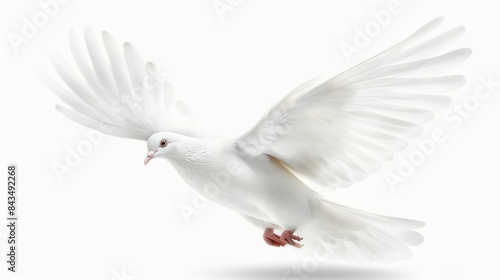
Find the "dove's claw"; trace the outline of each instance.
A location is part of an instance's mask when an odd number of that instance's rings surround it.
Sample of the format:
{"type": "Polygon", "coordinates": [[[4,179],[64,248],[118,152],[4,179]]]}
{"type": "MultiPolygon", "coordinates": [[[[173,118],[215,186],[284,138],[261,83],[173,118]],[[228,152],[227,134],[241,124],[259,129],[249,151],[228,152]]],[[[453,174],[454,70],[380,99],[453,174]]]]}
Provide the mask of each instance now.
{"type": "Polygon", "coordinates": [[[284,230],[280,236],[274,233],[274,229],[270,228],[267,228],[264,232],[264,233],[263,237],[266,243],[271,246],[281,247],[287,245],[291,245],[300,249],[303,245],[295,241],[300,241],[303,239],[302,238],[296,235],[294,235],[292,231],[288,230],[284,230]]]}
{"type": "Polygon", "coordinates": [[[294,241],[301,241],[302,239],[302,238],[298,236],[293,234],[293,232],[288,230],[284,230],[281,235],[280,239],[284,241],[288,244],[298,248],[300,248],[304,245],[294,241]]]}
{"type": "Polygon", "coordinates": [[[274,229],[270,228],[267,228],[264,232],[264,233],[263,237],[266,243],[271,246],[282,247],[280,246],[284,246],[288,243],[286,241],[282,240],[280,236],[274,233],[274,229]]]}

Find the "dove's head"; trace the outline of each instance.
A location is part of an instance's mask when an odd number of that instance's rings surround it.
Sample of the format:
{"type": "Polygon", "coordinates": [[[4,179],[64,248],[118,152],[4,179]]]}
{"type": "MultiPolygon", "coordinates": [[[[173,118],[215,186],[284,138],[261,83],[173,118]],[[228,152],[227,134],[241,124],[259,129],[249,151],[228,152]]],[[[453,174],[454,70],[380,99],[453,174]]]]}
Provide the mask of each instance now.
{"type": "Polygon", "coordinates": [[[177,142],[181,141],[182,136],[178,134],[167,132],[160,132],[154,134],[150,136],[147,142],[148,151],[147,156],[144,161],[145,165],[154,158],[162,158],[167,159],[170,155],[174,153],[176,149],[175,146],[177,142]]]}

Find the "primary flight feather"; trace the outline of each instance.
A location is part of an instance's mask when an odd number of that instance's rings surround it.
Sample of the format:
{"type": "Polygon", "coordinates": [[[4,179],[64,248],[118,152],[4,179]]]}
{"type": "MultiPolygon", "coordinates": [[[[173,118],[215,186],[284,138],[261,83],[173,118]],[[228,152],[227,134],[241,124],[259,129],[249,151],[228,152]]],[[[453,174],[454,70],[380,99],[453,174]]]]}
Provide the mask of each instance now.
{"type": "Polygon", "coordinates": [[[338,75],[325,75],[303,83],[287,95],[245,134],[234,138],[219,137],[201,130],[187,107],[176,99],[154,63],[145,62],[130,43],[119,45],[108,32],[102,32],[100,36],[86,28],[83,38],[75,32],[70,32],[70,49],[76,65],[72,65],[55,53],[50,53],[50,59],[60,79],[54,79],[41,72],[40,79],[69,106],[56,106],[61,113],[80,124],[119,137],[147,140],[148,151],[144,164],[155,158],[167,159],[183,179],[196,191],[216,202],[239,213],[252,224],[262,228],[264,241],[270,245],[279,247],[287,245],[302,248],[302,241],[313,253],[321,252],[325,258],[336,260],[389,262],[411,257],[409,246],[421,244],[423,237],[413,230],[425,224],[419,221],[378,215],[340,205],[329,200],[306,185],[300,177],[327,188],[345,187],[364,179],[394,157],[395,152],[405,149],[409,140],[421,134],[424,125],[433,118],[433,111],[448,105],[452,101],[447,94],[465,83],[464,76],[454,75],[437,76],[464,61],[472,52],[466,48],[442,51],[465,32],[461,27],[431,36],[441,24],[443,18],[438,18],[425,25],[402,42],[338,75]]]}

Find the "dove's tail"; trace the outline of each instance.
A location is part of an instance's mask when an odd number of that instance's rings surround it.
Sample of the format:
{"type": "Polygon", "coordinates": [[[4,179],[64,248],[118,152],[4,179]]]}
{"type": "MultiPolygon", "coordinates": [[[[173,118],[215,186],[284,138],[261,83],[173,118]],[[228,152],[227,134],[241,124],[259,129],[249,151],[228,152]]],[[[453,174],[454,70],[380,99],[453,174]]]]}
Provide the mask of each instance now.
{"type": "Polygon", "coordinates": [[[366,263],[374,261],[381,262],[391,262],[411,258],[412,254],[409,246],[420,245],[423,241],[423,236],[413,230],[425,226],[423,222],[407,219],[384,216],[366,212],[327,201],[322,201],[318,219],[308,226],[297,231],[298,235],[304,237],[303,244],[305,245],[301,250],[319,259],[342,260],[360,263],[366,263]]]}

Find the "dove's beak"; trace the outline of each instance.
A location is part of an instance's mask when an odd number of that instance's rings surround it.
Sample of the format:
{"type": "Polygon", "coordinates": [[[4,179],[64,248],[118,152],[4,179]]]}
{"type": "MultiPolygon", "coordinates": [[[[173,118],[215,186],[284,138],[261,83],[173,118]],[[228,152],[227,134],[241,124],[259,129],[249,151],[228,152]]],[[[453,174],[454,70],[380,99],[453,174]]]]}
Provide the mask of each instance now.
{"type": "Polygon", "coordinates": [[[150,160],[154,158],[155,155],[158,150],[154,150],[156,151],[149,151],[147,154],[147,156],[144,161],[144,165],[146,165],[150,160]]]}

